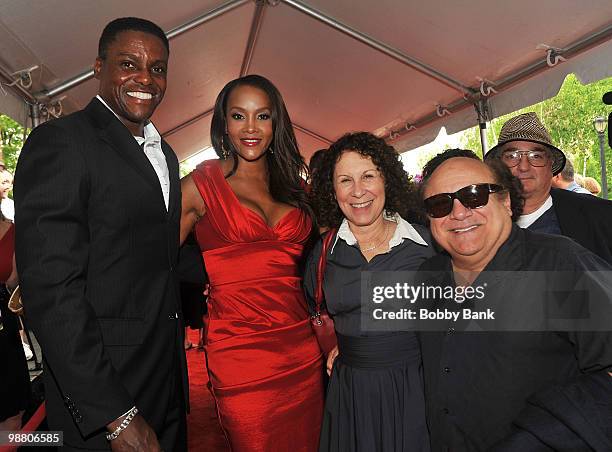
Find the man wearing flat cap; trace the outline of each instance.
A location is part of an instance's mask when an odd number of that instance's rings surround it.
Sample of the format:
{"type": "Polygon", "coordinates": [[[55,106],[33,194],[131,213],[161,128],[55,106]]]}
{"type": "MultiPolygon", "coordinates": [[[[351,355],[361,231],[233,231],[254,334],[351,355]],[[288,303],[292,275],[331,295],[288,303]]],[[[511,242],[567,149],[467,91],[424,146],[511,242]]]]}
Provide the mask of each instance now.
{"type": "Polygon", "coordinates": [[[537,232],[562,235],[569,237],[612,264],[612,203],[597,197],[579,194],[560,189],[552,188],[552,178],[564,169],[566,159],[564,153],[553,145],[550,134],[533,111],[513,117],[505,123],[500,131],[499,142],[485,156],[485,160],[499,159],[509,167],[513,175],[521,180],[524,190],[525,202],[523,213],[517,222],[519,226],[537,232]]]}

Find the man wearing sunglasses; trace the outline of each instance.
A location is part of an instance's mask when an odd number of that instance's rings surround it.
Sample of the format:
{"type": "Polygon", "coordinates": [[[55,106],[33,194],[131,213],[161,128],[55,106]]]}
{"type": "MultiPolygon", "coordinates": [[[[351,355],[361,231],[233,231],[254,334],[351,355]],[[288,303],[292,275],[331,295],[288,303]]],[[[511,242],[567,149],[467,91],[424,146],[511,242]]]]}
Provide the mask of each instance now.
{"type": "Polygon", "coordinates": [[[534,112],[530,112],[513,117],[505,123],[500,131],[499,142],[485,156],[485,161],[500,159],[521,182],[524,189],[525,203],[522,215],[516,223],[521,227],[537,232],[568,236],[612,264],[612,202],[595,197],[579,196],[575,193],[552,187],[552,178],[563,170],[566,160],[564,153],[552,144],[551,136],[534,112]]]}
{"type": "MultiPolygon", "coordinates": [[[[530,329],[513,325],[524,318],[515,309],[543,302],[543,306],[555,306],[560,288],[557,284],[539,293],[529,284],[516,284],[526,275],[546,271],[550,275],[577,281],[592,277],[588,271],[601,271],[607,279],[608,295],[612,295],[612,267],[597,256],[565,237],[535,233],[513,225],[513,219],[520,215],[522,204],[520,189],[506,167],[497,161],[482,163],[472,152],[452,150],[436,157],[427,165],[421,190],[424,207],[429,218],[432,236],[445,252],[427,260],[420,269],[424,283],[430,287],[484,288],[485,298],[471,304],[497,302],[499,319],[509,312],[506,327],[487,328],[484,323],[449,321],[433,328],[420,324],[420,338],[423,362],[427,418],[433,451],[528,450],[612,450],[612,438],[605,434],[612,421],[612,380],[608,372],[612,365],[612,334],[605,325],[602,331],[554,331],[550,328],[530,329]]],[[[462,312],[470,303],[430,299],[430,312],[442,307],[462,312]]],[[[580,306],[591,301],[583,293],[572,290],[563,295],[580,306]]],[[[612,318],[611,297],[602,296],[608,320],[612,318]]]]}

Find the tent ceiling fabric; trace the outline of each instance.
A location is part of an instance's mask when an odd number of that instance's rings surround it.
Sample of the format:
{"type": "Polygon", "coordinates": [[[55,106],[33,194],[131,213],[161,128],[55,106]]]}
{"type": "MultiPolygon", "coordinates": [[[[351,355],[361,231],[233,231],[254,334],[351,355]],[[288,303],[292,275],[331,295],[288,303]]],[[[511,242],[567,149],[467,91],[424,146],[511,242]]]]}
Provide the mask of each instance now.
{"type": "MultiPolygon", "coordinates": [[[[584,82],[612,76],[612,3],[608,0],[518,0],[511,2],[487,2],[483,0],[448,1],[350,0],[267,0],[248,72],[261,74],[271,79],[283,94],[293,121],[301,129],[295,131],[305,158],[347,131],[368,130],[383,135],[433,114],[437,105],[451,105],[462,100],[463,92],[395,59],[305,13],[300,6],[317,12],[352,29],[477,91],[479,77],[495,82],[547,57],[544,50],[537,49],[539,43],[562,49],[585,37],[603,31],[602,41],[553,68],[537,72],[527,80],[514,84],[488,100],[493,116],[512,111],[556,94],[566,74],[575,71],[584,82]]],[[[85,2],[78,0],[4,0],[0,4],[0,67],[6,74],[36,65],[31,93],[45,92],[90,69],[96,54],[98,37],[104,25],[113,18],[125,16],[147,17],[168,31],[219,7],[235,3],[234,8],[171,40],[171,57],[167,95],[153,120],[174,148],[181,160],[210,145],[209,129],[214,99],[224,84],[240,74],[256,7],[256,1],[231,2],[216,0],[176,0],[170,4],[152,0],[85,2]]],[[[451,133],[476,124],[476,112],[470,105],[390,141],[401,152],[433,140],[443,125],[451,133]]],[[[96,80],[89,80],[60,94],[65,113],[83,107],[96,92],[96,80]]],[[[11,114],[15,105],[0,94],[0,109],[11,114]]]]}

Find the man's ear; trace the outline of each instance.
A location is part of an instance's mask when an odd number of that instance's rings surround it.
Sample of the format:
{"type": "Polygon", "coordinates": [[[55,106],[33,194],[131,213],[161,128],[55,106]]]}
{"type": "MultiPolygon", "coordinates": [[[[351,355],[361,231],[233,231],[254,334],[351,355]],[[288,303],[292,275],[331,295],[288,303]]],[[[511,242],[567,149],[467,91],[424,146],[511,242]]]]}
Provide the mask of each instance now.
{"type": "Polygon", "coordinates": [[[93,66],[94,72],[94,78],[99,79],[99,75],[102,68],[102,66],[104,63],[104,61],[99,57],[97,57],[94,63],[94,68],[93,66]]]}
{"type": "Polygon", "coordinates": [[[508,192],[506,192],[504,197],[503,204],[506,209],[511,217],[512,215],[511,202],[510,193],[508,192]]]}

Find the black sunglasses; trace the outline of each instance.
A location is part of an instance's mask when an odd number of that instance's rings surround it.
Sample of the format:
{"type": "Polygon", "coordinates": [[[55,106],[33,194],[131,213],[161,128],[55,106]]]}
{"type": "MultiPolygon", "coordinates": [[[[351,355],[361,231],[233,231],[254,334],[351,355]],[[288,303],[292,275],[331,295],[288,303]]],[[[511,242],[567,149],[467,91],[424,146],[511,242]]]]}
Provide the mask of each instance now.
{"type": "Polygon", "coordinates": [[[433,218],[440,218],[448,215],[452,211],[454,199],[458,199],[466,208],[475,209],[485,206],[488,202],[490,193],[496,193],[506,190],[501,186],[496,184],[482,183],[469,185],[453,193],[441,193],[427,198],[423,202],[428,215],[433,218]]]}

